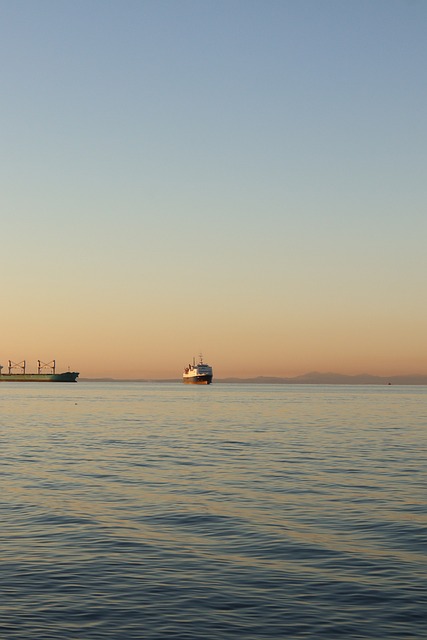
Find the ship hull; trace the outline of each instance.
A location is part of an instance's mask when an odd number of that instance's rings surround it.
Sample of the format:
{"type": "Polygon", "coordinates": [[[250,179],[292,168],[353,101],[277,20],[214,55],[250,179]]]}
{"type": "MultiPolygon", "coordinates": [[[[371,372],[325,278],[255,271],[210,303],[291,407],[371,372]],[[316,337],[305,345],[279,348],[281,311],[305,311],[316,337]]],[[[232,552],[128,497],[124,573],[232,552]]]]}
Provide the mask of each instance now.
{"type": "Polygon", "coordinates": [[[0,382],[76,382],[79,375],[79,372],[65,372],[54,374],[45,373],[24,374],[22,373],[0,374],[0,382]]]}
{"type": "Polygon", "coordinates": [[[184,376],[183,378],[183,382],[188,384],[192,384],[207,385],[212,383],[212,375],[196,375],[194,376],[184,376]]]}

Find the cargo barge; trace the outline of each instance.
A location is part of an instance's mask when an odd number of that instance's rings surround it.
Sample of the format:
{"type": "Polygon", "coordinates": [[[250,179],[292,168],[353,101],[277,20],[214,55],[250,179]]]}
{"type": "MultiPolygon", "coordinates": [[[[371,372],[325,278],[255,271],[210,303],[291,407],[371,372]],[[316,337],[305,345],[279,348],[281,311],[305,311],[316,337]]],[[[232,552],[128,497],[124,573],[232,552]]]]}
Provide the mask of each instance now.
{"type": "Polygon", "coordinates": [[[37,373],[26,373],[26,360],[16,364],[9,360],[8,365],[8,371],[3,373],[4,366],[0,365],[0,382],[76,382],[80,373],[71,371],[56,373],[56,364],[55,360],[48,363],[44,363],[39,360],[38,362],[37,373]]]}

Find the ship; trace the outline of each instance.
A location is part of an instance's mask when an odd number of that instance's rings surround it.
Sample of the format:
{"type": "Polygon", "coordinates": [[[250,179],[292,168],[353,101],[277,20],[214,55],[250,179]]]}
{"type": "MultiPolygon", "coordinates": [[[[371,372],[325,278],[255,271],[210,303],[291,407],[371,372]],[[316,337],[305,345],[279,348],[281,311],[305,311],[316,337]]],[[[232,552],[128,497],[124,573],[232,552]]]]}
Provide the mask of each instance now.
{"type": "Polygon", "coordinates": [[[39,360],[38,361],[37,373],[26,373],[26,360],[16,363],[9,360],[8,365],[8,371],[3,373],[4,366],[0,365],[0,382],[76,382],[80,372],[71,372],[71,371],[56,373],[56,364],[55,360],[45,363],[39,360]]]}
{"type": "Polygon", "coordinates": [[[213,377],[213,371],[211,366],[203,362],[203,358],[201,354],[199,356],[199,361],[196,365],[194,357],[193,359],[193,363],[188,365],[184,370],[183,375],[183,382],[191,384],[211,384],[213,377]]]}

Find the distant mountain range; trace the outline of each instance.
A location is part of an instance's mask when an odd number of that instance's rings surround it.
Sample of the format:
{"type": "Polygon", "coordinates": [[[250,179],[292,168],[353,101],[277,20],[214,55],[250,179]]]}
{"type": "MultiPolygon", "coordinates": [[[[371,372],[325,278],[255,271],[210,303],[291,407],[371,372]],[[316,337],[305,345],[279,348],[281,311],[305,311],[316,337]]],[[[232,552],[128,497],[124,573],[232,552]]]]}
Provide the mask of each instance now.
{"type": "Polygon", "coordinates": [[[273,377],[261,376],[253,378],[235,378],[217,379],[216,382],[235,383],[282,384],[337,384],[360,385],[384,385],[388,384],[401,385],[427,385],[427,375],[406,375],[384,376],[376,376],[367,374],[349,375],[330,373],[311,372],[300,376],[292,377],[273,377]]]}
{"type": "MultiPolygon", "coordinates": [[[[376,376],[367,374],[349,375],[330,373],[311,372],[300,376],[292,377],[284,377],[262,376],[250,378],[239,378],[235,377],[225,378],[215,378],[214,383],[242,383],[265,384],[323,384],[370,385],[427,385],[427,375],[418,374],[414,375],[376,376]]],[[[109,378],[81,378],[81,381],[136,382],[180,382],[182,378],[176,379],[159,379],[155,380],[151,379],[133,379],[121,380],[109,378]]]]}

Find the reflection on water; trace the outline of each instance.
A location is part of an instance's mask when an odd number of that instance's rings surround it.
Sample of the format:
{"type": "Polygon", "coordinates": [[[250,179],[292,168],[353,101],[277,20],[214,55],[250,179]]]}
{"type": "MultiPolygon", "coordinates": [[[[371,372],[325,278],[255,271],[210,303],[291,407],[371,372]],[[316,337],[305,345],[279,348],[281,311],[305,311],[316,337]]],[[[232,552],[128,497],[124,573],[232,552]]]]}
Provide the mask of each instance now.
{"type": "Polygon", "coordinates": [[[369,387],[222,385],[195,387],[179,384],[81,383],[76,385],[4,384],[0,386],[1,522],[2,597],[0,603],[0,638],[59,638],[170,638],[174,639],[227,638],[425,638],[426,612],[426,439],[427,391],[422,387],[369,387]]]}

